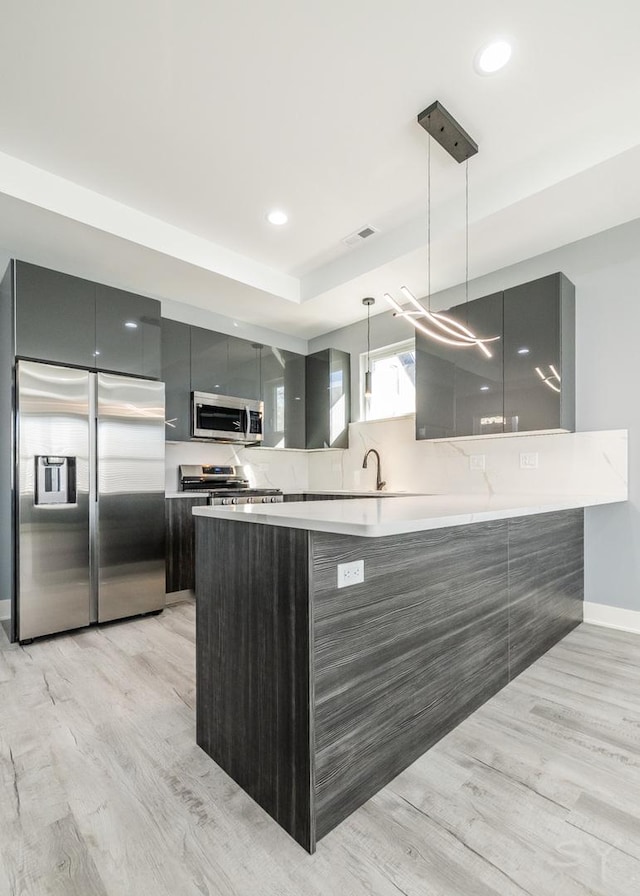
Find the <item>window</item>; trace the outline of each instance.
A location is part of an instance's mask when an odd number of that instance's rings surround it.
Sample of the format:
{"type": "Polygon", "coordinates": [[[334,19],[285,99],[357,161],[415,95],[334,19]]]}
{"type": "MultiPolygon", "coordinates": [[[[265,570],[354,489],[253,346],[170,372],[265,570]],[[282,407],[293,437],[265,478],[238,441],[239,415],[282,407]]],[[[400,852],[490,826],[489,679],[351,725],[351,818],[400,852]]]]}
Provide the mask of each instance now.
{"type": "Polygon", "coordinates": [[[370,352],[370,368],[372,376],[372,396],[368,399],[364,398],[364,375],[367,368],[367,355],[365,351],[360,357],[362,409],[361,419],[372,420],[400,416],[415,412],[415,340],[411,339],[404,342],[388,346],[370,352]]]}

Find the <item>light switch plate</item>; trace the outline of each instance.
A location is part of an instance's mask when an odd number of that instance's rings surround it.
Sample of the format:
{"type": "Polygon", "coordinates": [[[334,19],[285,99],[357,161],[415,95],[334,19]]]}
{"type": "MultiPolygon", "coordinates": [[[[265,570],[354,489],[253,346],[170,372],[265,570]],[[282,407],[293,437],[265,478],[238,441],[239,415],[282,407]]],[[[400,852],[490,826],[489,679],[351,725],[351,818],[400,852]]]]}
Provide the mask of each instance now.
{"type": "Polygon", "coordinates": [[[342,588],[357,584],[364,582],[364,561],[360,560],[349,563],[337,564],[337,587],[342,588]]]}

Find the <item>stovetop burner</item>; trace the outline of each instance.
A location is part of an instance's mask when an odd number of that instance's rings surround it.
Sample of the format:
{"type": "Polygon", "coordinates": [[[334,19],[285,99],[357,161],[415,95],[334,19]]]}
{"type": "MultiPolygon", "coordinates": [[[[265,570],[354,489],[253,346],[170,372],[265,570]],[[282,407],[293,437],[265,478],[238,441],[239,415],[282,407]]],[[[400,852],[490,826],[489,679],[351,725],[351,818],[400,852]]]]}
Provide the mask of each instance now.
{"type": "Polygon", "coordinates": [[[254,488],[250,485],[243,466],[219,465],[180,465],[179,470],[180,491],[197,494],[206,494],[216,503],[220,503],[219,499],[229,499],[228,503],[248,503],[251,498],[275,498],[282,495],[281,490],[272,488],[254,488]]]}

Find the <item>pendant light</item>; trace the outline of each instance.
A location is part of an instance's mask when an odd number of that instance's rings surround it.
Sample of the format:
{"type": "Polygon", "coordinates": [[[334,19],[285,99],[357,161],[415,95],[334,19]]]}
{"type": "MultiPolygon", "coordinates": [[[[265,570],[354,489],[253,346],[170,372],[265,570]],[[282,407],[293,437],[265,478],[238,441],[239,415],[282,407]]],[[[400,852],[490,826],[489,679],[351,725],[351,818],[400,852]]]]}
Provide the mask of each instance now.
{"type": "Polygon", "coordinates": [[[364,392],[365,398],[370,398],[372,394],[372,380],[370,366],[370,309],[373,304],[375,304],[375,299],[371,297],[367,297],[362,300],[362,304],[367,307],[367,368],[365,374],[365,385],[364,392]]]}
{"type": "Polygon", "coordinates": [[[427,309],[422,305],[405,285],[399,289],[412,306],[412,310],[406,310],[388,293],[383,294],[394,310],[394,316],[404,317],[419,331],[439,342],[458,347],[477,347],[488,359],[493,355],[486,344],[501,337],[479,338],[466,326],[449,315],[431,311],[431,137],[437,140],[457,162],[466,162],[465,193],[465,296],[468,303],[468,250],[469,216],[468,159],[478,151],[477,145],[438,101],[418,115],[418,122],[428,132],[427,197],[427,309]]]}

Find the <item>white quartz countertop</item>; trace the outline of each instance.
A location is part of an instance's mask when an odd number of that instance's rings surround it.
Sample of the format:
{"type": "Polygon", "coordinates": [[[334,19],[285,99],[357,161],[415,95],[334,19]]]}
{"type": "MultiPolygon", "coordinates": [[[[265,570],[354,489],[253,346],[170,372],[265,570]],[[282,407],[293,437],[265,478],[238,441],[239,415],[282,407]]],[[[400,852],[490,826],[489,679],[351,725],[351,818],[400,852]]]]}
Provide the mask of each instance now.
{"type": "Polygon", "coordinates": [[[379,537],[474,523],[620,502],[626,500],[626,495],[619,493],[599,495],[487,495],[455,494],[396,497],[392,500],[371,497],[329,501],[297,502],[263,505],[240,505],[229,507],[197,507],[192,510],[194,515],[256,524],[281,526],[356,536],[379,537]]]}

